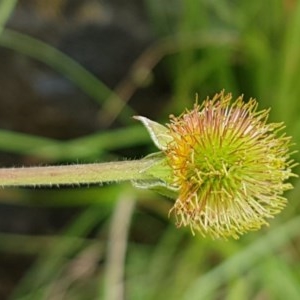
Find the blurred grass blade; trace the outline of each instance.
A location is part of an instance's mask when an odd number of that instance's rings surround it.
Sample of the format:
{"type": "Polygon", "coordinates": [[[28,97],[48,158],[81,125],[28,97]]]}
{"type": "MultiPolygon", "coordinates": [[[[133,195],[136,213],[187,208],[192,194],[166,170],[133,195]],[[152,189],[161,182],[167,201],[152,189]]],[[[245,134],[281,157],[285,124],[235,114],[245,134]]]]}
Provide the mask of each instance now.
{"type": "Polygon", "coordinates": [[[5,130],[0,130],[0,151],[5,151],[18,154],[32,154],[36,152],[38,155],[38,149],[45,147],[57,146],[61,143],[52,139],[21,133],[5,130]]]}
{"type": "Polygon", "coordinates": [[[147,143],[149,140],[148,136],[145,131],[141,126],[134,126],[130,127],[118,129],[105,132],[97,133],[68,141],[60,141],[53,139],[26,134],[3,130],[0,130],[0,151],[5,151],[18,154],[26,155],[30,155],[54,161],[61,160],[73,160],[99,157],[103,152],[122,148],[123,147],[130,147],[147,143]]]}
{"type": "MultiPolygon", "coordinates": [[[[107,247],[107,253],[105,265],[104,294],[104,299],[109,300],[120,300],[125,298],[125,283],[124,279],[125,275],[126,256],[128,249],[128,236],[135,206],[136,199],[132,193],[132,191],[127,193],[125,192],[120,195],[115,207],[110,221],[110,225],[107,247]]],[[[99,300],[102,294],[102,287],[99,290],[99,300]]],[[[103,279],[103,275],[99,276],[100,282],[99,287],[103,279]]]]}
{"type": "MultiPolygon", "coordinates": [[[[81,238],[86,236],[103,218],[109,212],[101,207],[91,206],[84,211],[66,230],[62,236],[62,238],[55,243],[51,245],[45,253],[43,253],[36,263],[22,280],[13,294],[9,299],[25,299],[27,298],[33,300],[42,299],[46,299],[52,280],[56,278],[60,275],[68,257],[74,257],[83,246],[86,240],[81,238]]],[[[99,247],[99,256],[101,252],[101,247],[99,247]]]]}
{"type": "Polygon", "coordinates": [[[16,5],[17,1],[18,0],[0,0],[0,36],[6,23],[13,11],[16,5]]]}
{"type": "MultiPolygon", "coordinates": [[[[131,147],[143,144],[149,143],[150,139],[144,129],[140,126],[130,126],[132,127],[121,128],[117,129],[93,134],[89,135],[63,143],[57,148],[57,153],[55,156],[56,159],[68,159],[91,158],[99,158],[99,155],[106,151],[110,151],[118,149],[131,147]]],[[[39,151],[40,155],[45,155],[49,156],[55,154],[54,148],[51,149],[46,147],[44,148],[40,148],[39,151]]]]}
{"type": "MultiPolygon", "coordinates": [[[[115,93],[78,63],[71,58],[60,51],[44,42],[24,34],[13,31],[15,30],[4,29],[0,38],[0,45],[14,50],[27,55],[41,61],[47,64],[57,71],[61,73],[76,84],[80,88],[93,99],[100,104],[103,104],[105,100],[109,98],[116,102],[116,106],[120,105],[122,101],[115,93]]],[[[133,113],[128,107],[124,107],[124,112],[131,116],[133,113]]]]}
{"type": "Polygon", "coordinates": [[[300,85],[299,87],[300,65],[300,53],[299,49],[300,45],[300,2],[295,0],[293,10],[290,14],[285,35],[285,39],[283,41],[283,48],[281,51],[281,55],[280,60],[282,63],[279,74],[279,85],[277,93],[278,95],[276,105],[275,107],[283,120],[289,125],[298,120],[300,85]]]}
{"type": "Polygon", "coordinates": [[[273,299],[300,299],[300,291],[299,278],[297,278],[298,268],[294,266],[282,255],[270,255],[264,261],[261,266],[257,271],[257,277],[260,277],[262,281],[261,285],[269,290],[269,297],[273,299]]]}
{"type": "Polygon", "coordinates": [[[217,289],[223,284],[234,278],[249,269],[265,256],[271,252],[281,247],[291,240],[294,237],[299,235],[300,221],[300,216],[279,227],[274,229],[254,243],[245,248],[245,250],[238,253],[231,258],[227,259],[226,261],[193,282],[187,290],[183,298],[188,300],[199,299],[207,299],[208,295],[217,289]]]}

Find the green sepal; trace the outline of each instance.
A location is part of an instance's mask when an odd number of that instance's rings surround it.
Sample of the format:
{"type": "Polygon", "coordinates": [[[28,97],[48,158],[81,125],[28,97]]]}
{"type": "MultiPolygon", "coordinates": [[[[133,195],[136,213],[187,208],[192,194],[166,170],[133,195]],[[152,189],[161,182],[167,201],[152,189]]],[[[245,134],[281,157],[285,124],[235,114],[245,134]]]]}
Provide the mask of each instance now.
{"type": "Polygon", "coordinates": [[[140,121],[141,121],[148,131],[152,140],[157,147],[161,150],[165,150],[167,148],[167,144],[173,141],[173,137],[169,134],[169,132],[168,128],[143,116],[135,116],[134,118],[140,121]]]}
{"type": "Polygon", "coordinates": [[[164,196],[172,199],[176,199],[178,195],[178,194],[177,190],[168,185],[164,182],[160,180],[148,180],[146,181],[140,180],[136,181],[132,181],[133,186],[137,188],[151,190],[160,194],[164,196]]]}
{"type": "Polygon", "coordinates": [[[150,189],[170,198],[175,199],[177,196],[177,190],[171,185],[171,181],[172,171],[167,162],[165,155],[161,152],[156,152],[158,153],[153,153],[145,157],[144,159],[155,159],[155,162],[145,169],[141,171],[146,174],[151,176],[154,179],[146,180],[141,180],[133,181],[132,183],[135,187],[145,189],[150,189]]]}

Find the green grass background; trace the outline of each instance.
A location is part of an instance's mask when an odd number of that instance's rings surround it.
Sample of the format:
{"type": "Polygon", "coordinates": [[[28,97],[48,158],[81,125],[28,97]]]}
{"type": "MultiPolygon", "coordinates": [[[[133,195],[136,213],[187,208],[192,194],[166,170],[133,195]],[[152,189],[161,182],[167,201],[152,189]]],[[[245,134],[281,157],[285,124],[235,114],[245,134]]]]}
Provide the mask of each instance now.
{"type": "MultiPolygon", "coordinates": [[[[36,260],[17,285],[11,299],[37,300],[42,299],[122,299],[115,295],[119,288],[125,290],[126,298],[131,300],[178,299],[224,299],[229,300],[252,299],[300,299],[300,229],[299,202],[300,182],[297,178],[293,181],[295,188],[286,195],[289,202],[287,208],[271,222],[270,227],[245,235],[241,239],[228,241],[205,239],[200,236],[192,236],[188,229],[176,229],[173,220],[168,218],[169,201],[151,192],[135,190],[126,184],[100,187],[39,190],[6,190],[8,201],[17,205],[82,206],[82,213],[56,236],[32,236],[0,233],[0,252],[36,256],[36,260]]],[[[250,97],[258,98],[260,109],[271,107],[270,121],[285,121],[286,130],[296,144],[295,149],[300,146],[300,2],[283,0],[225,1],[191,0],[178,1],[144,0],[158,41],[148,54],[155,62],[148,71],[151,73],[157,62],[169,76],[171,88],[171,95],[167,110],[161,112],[161,119],[155,120],[163,122],[169,113],[177,114],[192,106],[196,92],[201,99],[223,89],[236,95],[244,94],[246,99],[250,97]]],[[[132,125],[131,109],[98,79],[73,60],[49,45],[28,36],[5,28],[5,24],[17,1],[1,0],[0,5],[0,46],[25,54],[48,65],[68,78],[94,100],[116,115],[124,124],[123,128],[64,142],[2,130],[0,132],[0,150],[43,158],[53,162],[65,161],[74,162],[79,158],[88,161],[109,159],[112,150],[144,144],[153,152],[151,142],[142,126],[132,125]],[[119,112],[119,106],[125,105],[125,109],[119,112]]],[[[295,159],[299,161],[299,153],[295,153],[295,159]]]]}

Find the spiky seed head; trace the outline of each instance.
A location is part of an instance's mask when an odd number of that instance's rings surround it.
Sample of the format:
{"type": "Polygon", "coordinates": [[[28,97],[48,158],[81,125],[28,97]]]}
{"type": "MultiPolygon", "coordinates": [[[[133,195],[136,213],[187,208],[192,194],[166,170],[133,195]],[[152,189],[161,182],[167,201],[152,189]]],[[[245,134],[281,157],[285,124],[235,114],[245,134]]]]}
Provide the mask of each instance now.
{"type": "Polygon", "coordinates": [[[291,184],[285,181],[293,175],[292,170],[294,163],[290,156],[291,138],[279,133],[284,127],[282,123],[267,123],[269,110],[257,110],[258,103],[252,99],[245,103],[242,96],[233,102],[231,94],[226,94],[222,91],[211,99],[207,98],[201,105],[195,104],[193,109],[184,113],[178,117],[171,116],[167,134],[168,140],[162,149],[166,155],[168,164],[172,170],[171,186],[178,190],[178,197],[171,211],[176,217],[178,226],[190,226],[193,233],[198,231],[204,236],[210,236],[214,238],[229,237],[237,238],[246,232],[259,229],[263,225],[268,225],[268,220],[283,209],[287,201],[283,196],[284,191],[291,189],[291,184]]]}

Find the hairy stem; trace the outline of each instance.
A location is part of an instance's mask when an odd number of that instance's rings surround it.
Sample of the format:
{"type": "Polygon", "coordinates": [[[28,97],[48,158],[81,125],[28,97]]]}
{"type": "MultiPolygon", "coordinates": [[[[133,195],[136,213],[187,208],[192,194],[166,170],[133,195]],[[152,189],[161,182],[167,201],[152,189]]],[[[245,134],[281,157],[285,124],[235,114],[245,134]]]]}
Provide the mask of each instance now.
{"type": "Polygon", "coordinates": [[[73,165],[36,167],[22,168],[0,168],[0,186],[4,187],[9,186],[41,186],[64,185],[72,185],[100,183],[115,181],[140,180],[152,179],[151,175],[147,175],[144,171],[158,160],[152,159],[143,159],[141,160],[123,161],[103,163],[87,164],[73,165]]]}

